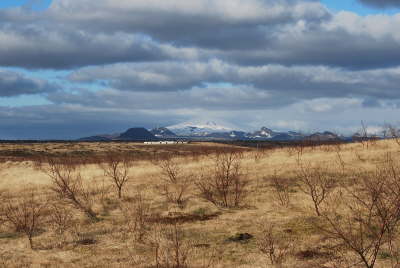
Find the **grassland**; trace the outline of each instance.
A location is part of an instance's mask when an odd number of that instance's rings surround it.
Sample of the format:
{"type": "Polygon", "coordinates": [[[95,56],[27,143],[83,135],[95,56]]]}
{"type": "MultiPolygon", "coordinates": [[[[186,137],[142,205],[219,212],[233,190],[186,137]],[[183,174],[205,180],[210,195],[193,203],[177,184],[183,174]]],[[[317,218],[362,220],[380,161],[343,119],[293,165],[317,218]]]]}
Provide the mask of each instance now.
{"type": "MultiPolygon", "coordinates": [[[[387,140],[352,144],[278,148],[266,150],[208,143],[167,146],[148,146],[132,143],[82,143],[0,144],[0,196],[2,203],[0,226],[0,267],[184,267],[220,267],[367,267],[358,254],[342,240],[330,233],[329,215],[348,215],[349,207],[336,198],[349,201],[364,177],[380,179],[376,173],[389,163],[396,173],[400,147],[393,141],[387,140]],[[218,155],[233,153],[239,157],[233,163],[239,169],[236,175],[243,181],[243,199],[233,205],[214,204],[207,199],[199,186],[199,181],[214,177],[218,169],[218,155]],[[88,203],[96,215],[96,220],[88,218],[84,211],[54,192],[54,181],[51,177],[49,159],[72,159],[80,159],[73,164],[72,173],[80,175],[82,187],[88,195],[88,203]],[[18,204],[24,204],[23,200],[30,200],[42,207],[41,214],[32,236],[34,245],[32,250],[25,233],[7,220],[7,207],[18,209],[18,204]],[[104,172],[109,151],[116,155],[129,156],[128,179],[122,190],[122,198],[118,198],[114,183],[104,172]],[[328,194],[320,204],[321,216],[317,216],[314,203],[307,191],[306,176],[322,176],[329,179],[328,194]],[[175,184],[169,179],[166,164],[176,171],[181,181],[175,184]],[[167,198],[177,190],[184,189],[183,202],[174,202],[174,198],[167,198]],[[64,217],[65,226],[57,225],[54,216],[55,210],[64,217]],[[180,266],[174,262],[177,253],[180,266]],[[275,245],[271,252],[271,240],[275,245]]],[[[384,233],[377,250],[375,267],[397,267],[397,220],[389,234],[384,233]]],[[[374,213],[371,222],[372,230],[364,230],[367,237],[355,242],[367,244],[374,239],[374,228],[379,228],[379,221],[374,213]]],[[[345,233],[356,236],[359,229],[354,224],[354,231],[344,228],[345,233]]],[[[348,218],[356,223],[362,221],[354,217],[348,218]]],[[[363,187],[363,197],[367,196],[363,187]]]]}

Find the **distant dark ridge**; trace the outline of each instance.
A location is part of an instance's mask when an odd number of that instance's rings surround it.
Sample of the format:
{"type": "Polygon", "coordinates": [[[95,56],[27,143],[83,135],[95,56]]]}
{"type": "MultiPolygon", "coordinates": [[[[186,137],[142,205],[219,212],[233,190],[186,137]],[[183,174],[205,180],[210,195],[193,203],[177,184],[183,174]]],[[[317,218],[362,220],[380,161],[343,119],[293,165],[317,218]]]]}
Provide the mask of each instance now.
{"type": "Polygon", "coordinates": [[[78,141],[91,142],[97,142],[112,141],[111,139],[105,137],[99,136],[90,136],[92,137],[87,137],[79,139],[78,140],[78,141]]]}
{"type": "Polygon", "coordinates": [[[121,135],[117,138],[121,140],[138,141],[157,141],[158,139],[151,133],[146,129],[144,128],[132,128],[130,129],[129,129],[125,132],[121,134],[121,135]]]}
{"type": "Polygon", "coordinates": [[[77,143],[81,141],[75,140],[57,140],[53,139],[45,140],[31,140],[27,139],[21,140],[13,140],[9,139],[11,140],[0,140],[0,143],[13,143],[17,144],[32,143],[77,143]]]}

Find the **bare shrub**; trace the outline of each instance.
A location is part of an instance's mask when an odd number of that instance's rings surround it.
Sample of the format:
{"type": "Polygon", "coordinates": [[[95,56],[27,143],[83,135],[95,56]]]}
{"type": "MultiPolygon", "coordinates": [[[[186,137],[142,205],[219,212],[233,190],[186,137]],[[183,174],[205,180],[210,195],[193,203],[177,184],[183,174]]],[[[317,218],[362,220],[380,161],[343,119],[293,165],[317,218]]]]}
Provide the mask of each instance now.
{"type": "Polygon", "coordinates": [[[151,239],[151,243],[153,251],[154,262],[154,266],[158,268],[187,268],[191,267],[202,268],[210,268],[215,267],[220,262],[224,252],[220,248],[210,247],[207,245],[188,237],[181,225],[175,222],[167,225],[159,225],[154,228],[153,234],[151,239]],[[206,247],[202,248],[204,244],[206,247]]]}
{"type": "Polygon", "coordinates": [[[5,192],[6,191],[0,190],[0,222],[0,226],[6,222],[4,215],[4,209],[2,205],[1,204],[5,204],[6,199],[5,192]]]}
{"type": "Polygon", "coordinates": [[[280,206],[287,207],[290,205],[290,194],[292,183],[291,179],[286,178],[282,178],[278,177],[277,173],[275,172],[273,176],[271,178],[271,184],[274,191],[274,198],[280,206]]]}
{"type": "Polygon", "coordinates": [[[366,172],[353,176],[354,183],[337,194],[330,204],[324,216],[328,226],[321,228],[328,237],[341,243],[358,256],[361,263],[368,268],[372,268],[375,266],[378,254],[384,245],[388,244],[390,249],[397,228],[400,220],[400,169],[388,158],[385,163],[378,167],[374,173],[366,172]]]}
{"type": "Polygon", "coordinates": [[[53,202],[49,207],[50,211],[49,218],[48,220],[50,225],[54,231],[54,232],[59,240],[59,242],[58,246],[62,246],[65,242],[66,238],[65,237],[66,232],[73,226],[75,222],[73,213],[70,208],[67,207],[63,204],[59,202],[53,202]]]}
{"type": "Polygon", "coordinates": [[[260,147],[258,143],[257,146],[256,150],[254,150],[254,160],[255,162],[259,162],[262,158],[267,157],[269,152],[267,148],[261,146],[260,147]]]}
{"type": "Polygon", "coordinates": [[[6,223],[10,225],[17,231],[25,234],[29,241],[30,248],[34,250],[33,237],[41,226],[43,225],[44,215],[44,210],[46,203],[42,200],[37,192],[32,190],[26,195],[24,195],[20,198],[7,198],[4,203],[2,207],[2,213],[4,217],[6,223]]]}
{"type": "Polygon", "coordinates": [[[359,152],[355,151],[354,152],[354,153],[358,161],[362,162],[366,162],[367,160],[367,158],[362,156],[359,152]]]}
{"type": "Polygon", "coordinates": [[[140,191],[134,198],[132,203],[129,203],[121,205],[121,210],[124,218],[126,231],[133,235],[135,241],[144,242],[145,237],[148,233],[150,229],[151,225],[149,220],[151,215],[151,208],[150,203],[146,202],[145,198],[140,191]]]}
{"type": "Polygon", "coordinates": [[[200,260],[196,262],[196,265],[192,265],[193,267],[206,268],[210,268],[217,267],[217,265],[221,262],[222,258],[224,255],[224,251],[222,248],[216,247],[208,248],[205,250],[199,250],[201,245],[194,245],[196,254],[196,256],[200,256],[200,260]]]}
{"type": "Polygon", "coordinates": [[[363,147],[364,148],[369,149],[370,146],[375,145],[377,140],[376,136],[372,135],[368,132],[368,126],[363,122],[365,121],[361,121],[361,127],[358,133],[357,133],[358,135],[357,140],[360,141],[363,147]]]}
{"type": "Polygon", "coordinates": [[[400,130],[392,125],[390,124],[385,124],[384,127],[384,134],[385,138],[390,138],[394,140],[397,144],[398,145],[400,146],[400,130]]]}
{"type": "Polygon", "coordinates": [[[177,158],[168,157],[168,158],[158,161],[157,164],[162,170],[162,176],[163,184],[161,187],[161,191],[162,195],[166,198],[168,202],[176,203],[177,205],[182,206],[188,201],[189,197],[188,190],[189,190],[193,180],[193,175],[184,173],[179,163],[177,158]]]}
{"type": "Polygon", "coordinates": [[[190,244],[185,238],[184,232],[180,225],[176,223],[166,226],[158,226],[154,232],[152,241],[154,253],[154,260],[156,268],[185,268],[189,267],[190,254],[192,253],[193,248],[190,244]]]}
{"type": "Polygon", "coordinates": [[[84,213],[92,220],[96,221],[98,220],[97,215],[92,209],[93,203],[93,195],[92,191],[88,187],[83,184],[83,180],[76,164],[72,163],[65,159],[61,162],[56,161],[53,159],[49,159],[48,162],[49,163],[47,169],[45,166],[43,169],[52,180],[52,184],[50,188],[59,198],[65,201],[80,210],[84,213]]]}
{"type": "Polygon", "coordinates": [[[320,207],[321,205],[331,193],[334,188],[336,181],[333,174],[329,173],[326,169],[321,166],[314,167],[310,165],[303,166],[300,162],[299,167],[298,178],[300,183],[299,186],[300,190],[309,196],[310,196],[313,202],[315,211],[318,216],[321,216],[320,207]]]}
{"type": "Polygon", "coordinates": [[[268,257],[270,264],[275,265],[280,265],[284,264],[292,251],[294,246],[293,244],[293,240],[284,234],[278,234],[275,230],[275,226],[271,224],[267,224],[261,228],[263,228],[262,235],[259,240],[257,244],[259,249],[262,253],[268,257]]]}
{"type": "Polygon", "coordinates": [[[127,157],[120,156],[116,154],[110,153],[105,157],[105,162],[100,164],[100,166],[104,172],[104,175],[110,179],[115,187],[120,200],[122,197],[122,193],[123,189],[126,184],[130,179],[129,170],[132,166],[132,160],[127,157]]]}
{"type": "Polygon", "coordinates": [[[104,177],[102,177],[101,180],[95,182],[92,186],[93,190],[92,193],[97,196],[97,197],[101,204],[102,208],[101,216],[102,215],[104,216],[109,215],[110,210],[118,208],[117,204],[117,200],[114,201],[109,198],[108,195],[111,191],[112,185],[107,184],[104,177]]]}
{"type": "Polygon", "coordinates": [[[298,144],[293,146],[294,151],[295,151],[297,159],[300,159],[303,155],[305,151],[306,147],[306,145],[305,141],[303,141],[298,144]]]}
{"type": "Polygon", "coordinates": [[[242,204],[248,193],[247,187],[248,185],[248,180],[242,169],[241,163],[242,155],[240,152],[230,151],[228,152],[217,153],[214,159],[214,166],[210,174],[202,175],[196,184],[201,193],[202,197],[217,206],[226,207],[238,207],[242,204]]]}
{"type": "Polygon", "coordinates": [[[306,150],[306,144],[304,140],[303,142],[301,142],[295,143],[290,146],[287,147],[287,151],[289,156],[292,157],[292,156],[296,156],[296,159],[300,159],[302,157],[306,150]]]}

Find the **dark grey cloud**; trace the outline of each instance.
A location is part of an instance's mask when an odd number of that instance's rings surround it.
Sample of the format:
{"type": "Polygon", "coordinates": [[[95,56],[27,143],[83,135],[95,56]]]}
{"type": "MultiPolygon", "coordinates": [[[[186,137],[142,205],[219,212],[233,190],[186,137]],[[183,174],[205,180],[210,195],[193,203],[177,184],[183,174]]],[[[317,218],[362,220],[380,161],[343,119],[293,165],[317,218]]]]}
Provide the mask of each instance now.
{"type": "Polygon", "coordinates": [[[243,66],[231,64],[218,60],[212,60],[208,62],[171,62],[140,64],[121,64],[83,68],[72,73],[69,78],[72,81],[89,83],[102,82],[104,86],[126,91],[162,94],[161,92],[189,91],[195,87],[199,90],[203,87],[205,92],[211,93],[205,88],[207,84],[225,83],[234,87],[242,88],[242,85],[285,98],[286,102],[275,102],[282,104],[295,100],[328,97],[337,97],[367,96],[373,98],[400,98],[398,87],[400,80],[400,68],[377,70],[351,71],[338,68],[333,68],[321,66],[297,66],[289,67],[281,65],[249,66],[243,66]]]}
{"type": "Polygon", "coordinates": [[[88,0],[77,1],[59,0],[54,2],[48,13],[48,17],[56,21],[60,21],[76,27],[95,32],[107,32],[144,33],[161,42],[172,42],[177,45],[213,48],[251,48],[265,45],[272,34],[270,29],[281,25],[294,23],[299,20],[310,22],[317,22],[330,17],[329,12],[317,1],[279,0],[221,0],[217,1],[199,0],[192,1],[172,0],[168,1],[156,0],[147,0],[116,2],[104,0],[96,1],[96,4],[88,0]]]}
{"type": "Polygon", "coordinates": [[[397,0],[359,0],[361,3],[374,7],[382,8],[391,7],[400,7],[400,2],[397,0]]]}
{"type": "Polygon", "coordinates": [[[31,95],[35,94],[48,93],[57,90],[57,86],[49,83],[49,82],[40,79],[32,78],[26,76],[16,72],[9,71],[5,71],[0,69],[0,97],[9,97],[23,95],[31,95]]]}
{"type": "Polygon", "coordinates": [[[80,66],[132,61],[137,62],[154,61],[158,61],[175,58],[175,59],[196,57],[197,53],[187,49],[182,49],[176,48],[170,45],[161,45],[139,35],[128,35],[120,33],[105,35],[100,33],[96,34],[89,34],[79,31],[66,31],[48,30],[31,26],[21,26],[16,29],[12,27],[0,27],[0,65],[7,66],[14,66],[28,68],[42,68],[65,69],[80,66]]]}
{"type": "Polygon", "coordinates": [[[256,49],[243,53],[236,51],[225,51],[221,52],[220,58],[244,65],[264,65],[266,62],[271,63],[283,64],[288,66],[299,65],[320,65],[338,67],[343,67],[349,69],[371,69],[391,67],[400,65],[400,36],[397,31],[399,22],[397,16],[381,16],[381,15],[362,17],[350,12],[340,12],[330,19],[318,24],[309,25],[301,23],[295,25],[284,27],[279,31],[276,31],[274,40],[267,46],[263,49],[256,49]]]}
{"type": "Polygon", "coordinates": [[[222,0],[218,1],[198,0],[189,2],[180,0],[166,1],[155,0],[147,1],[113,2],[106,0],[96,1],[96,5],[91,1],[55,0],[52,5],[46,12],[36,13],[22,9],[16,9],[0,11],[0,21],[4,21],[0,31],[0,40],[2,44],[0,51],[0,65],[34,68],[52,68],[59,69],[90,65],[97,65],[120,62],[140,62],[193,57],[213,58],[218,50],[237,50],[260,49],[268,45],[274,38],[276,29],[282,25],[296,23],[299,19],[310,24],[319,22],[332,16],[318,1],[279,0],[222,0]]]}
{"type": "Polygon", "coordinates": [[[113,90],[102,90],[95,92],[87,90],[82,90],[77,93],[60,92],[48,95],[48,100],[59,105],[81,105],[87,107],[102,107],[110,109],[162,110],[164,111],[173,110],[187,110],[205,109],[217,111],[236,110],[250,110],[264,108],[280,107],[294,102],[296,97],[288,97],[278,92],[268,92],[256,89],[252,87],[246,86],[222,87],[215,86],[207,88],[200,88],[196,87],[189,90],[183,91],[159,92],[133,92],[113,90]]]}
{"type": "Polygon", "coordinates": [[[247,1],[233,0],[208,1],[204,0],[189,1],[176,0],[170,1],[152,0],[128,1],[124,2],[101,0],[94,3],[90,1],[55,0],[49,10],[38,14],[20,9],[0,11],[0,21],[5,21],[0,29],[0,65],[33,68],[54,68],[59,69],[124,62],[140,62],[195,59],[204,61],[214,57],[242,65],[264,65],[273,63],[288,65],[321,65],[336,66],[354,69],[369,69],[396,66],[400,64],[400,38],[397,33],[398,22],[395,17],[383,17],[378,16],[360,17],[351,13],[331,14],[319,1],[283,0],[251,0],[247,1]]]}
{"type": "Polygon", "coordinates": [[[390,37],[385,37],[381,39],[377,39],[367,35],[359,35],[355,36],[347,32],[341,30],[337,31],[323,31],[304,32],[301,36],[287,36],[283,39],[274,41],[269,48],[262,50],[255,50],[251,51],[247,54],[240,53],[237,51],[231,51],[223,52],[221,57],[228,61],[238,63],[244,65],[262,65],[267,62],[279,64],[283,64],[287,66],[300,65],[325,65],[333,67],[343,67],[349,69],[371,69],[392,67],[400,65],[400,41],[390,37]]]}
{"type": "Polygon", "coordinates": [[[236,42],[240,48],[244,42],[248,42],[247,47],[252,45],[253,41],[239,37],[262,40],[266,38],[266,29],[278,25],[296,22],[300,19],[307,21],[319,21],[330,16],[327,10],[317,1],[279,0],[250,0],[246,1],[234,0],[220,0],[216,1],[198,0],[192,1],[172,0],[168,1],[156,0],[115,2],[104,0],[96,1],[96,4],[88,0],[77,1],[63,0],[56,0],[48,12],[49,17],[56,21],[61,21],[95,32],[112,32],[121,31],[127,33],[138,32],[145,33],[154,38],[161,41],[172,41],[176,44],[187,44],[199,46],[216,47],[234,46],[236,42]]]}

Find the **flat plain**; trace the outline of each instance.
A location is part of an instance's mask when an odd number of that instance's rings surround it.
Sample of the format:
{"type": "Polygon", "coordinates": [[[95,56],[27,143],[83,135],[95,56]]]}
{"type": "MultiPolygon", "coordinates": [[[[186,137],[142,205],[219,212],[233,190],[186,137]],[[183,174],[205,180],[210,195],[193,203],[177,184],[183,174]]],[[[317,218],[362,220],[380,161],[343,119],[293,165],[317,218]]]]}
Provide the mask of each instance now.
{"type": "Polygon", "coordinates": [[[354,143],[322,145],[300,145],[266,149],[207,143],[199,143],[176,145],[145,145],[138,143],[72,143],[0,144],[0,194],[1,202],[0,235],[0,267],[267,267],[398,267],[398,229],[400,192],[397,183],[398,179],[400,147],[394,139],[354,143]]]}

